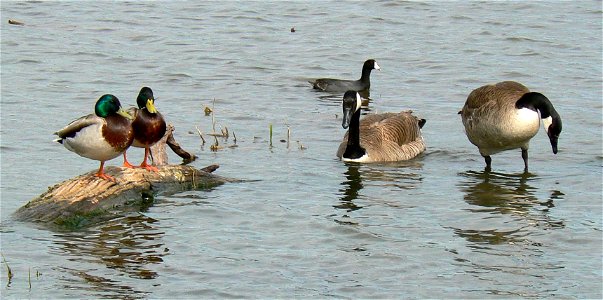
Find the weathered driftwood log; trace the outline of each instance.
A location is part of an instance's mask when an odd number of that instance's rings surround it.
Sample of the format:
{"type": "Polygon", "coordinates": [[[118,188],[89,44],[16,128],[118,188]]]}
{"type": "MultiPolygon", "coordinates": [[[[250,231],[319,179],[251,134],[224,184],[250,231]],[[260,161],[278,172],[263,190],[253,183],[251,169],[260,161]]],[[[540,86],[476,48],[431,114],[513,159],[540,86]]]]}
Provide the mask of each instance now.
{"type": "Polygon", "coordinates": [[[168,145],[172,151],[182,158],[184,164],[194,161],[197,157],[181,148],[179,144],[175,140],[173,136],[174,126],[168,123],[166,130],[166,132],[161,140],[151,147],[151,157],[154,165],[159,166],[168,164],[168,158],[166,149],[166,145],[168,145]]]}
{"type": "Polygon", "coordinates": [[[114,182],[96,177],[93,171],[65,181],[51,187],[44,193],[20,208],[15,212],[15,216],[18,220],[43,222],[76,227],[112,218],[128,211],[137,211],[149,206],[153,203],[154,196],[159,193],[168,194],[186,190],[210,188],[228,182],[234,182],[235,180],[211,174],[219,166],[213,165],[200,169],[185,165],[161,165],[167,162],[167,154],[165,154],[165,143],[171,138],[172,142],[179,148],[178,154],[185,157],[185,160],[192,160],[195,156],[181,149],[173,139],[171,125],[164,138],[153,147],[154,163],[159,169],[158,173],[139,168],[133,169],[118,167],[105,167],[105,172],[117,180],[114,182]]]}
{"type": "MultiPolygon", "coordinates": [[[[173,193],[184,190],[209,188],[234,180],[215,175],[207,171],[184,165],[169,165],[159,167],[159,172],[151,172],[144,169],[129,169],[121,167],[106,167],[104,171],[115,178],[117,183],[96,177],[93,171],[65,181],[49,188],[49,190],[20,208],[14,213],[19,220],[45,222],[53,222],[57,224],[79,222],[83,219],[107,219],[126,211],[136,211],[152,204],[155,193],[173,193]]],[[[216,166],[210,166],[207,170],[212,171],[216,166]]]]}

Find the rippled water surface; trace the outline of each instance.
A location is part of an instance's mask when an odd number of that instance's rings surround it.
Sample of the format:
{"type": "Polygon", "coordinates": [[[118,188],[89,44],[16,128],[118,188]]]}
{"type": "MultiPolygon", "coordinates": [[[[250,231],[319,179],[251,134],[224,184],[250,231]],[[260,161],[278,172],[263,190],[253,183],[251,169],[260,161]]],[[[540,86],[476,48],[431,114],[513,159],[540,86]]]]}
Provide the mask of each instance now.
{"type": "MultiPolygon", "coordinates": [[[[304,1],[292,2],[154,2],[1,2],[1,245],[0,292],[3,299],[36,298],[435,298],[602,298],[602,138],[601,1],[477,2],[304,1]],[[159,109],[176,128],[176,137],[182,146],[200,156],[193,166],[220,165],[217,174],[247,180],[204,190],[157,196],[151,208],[77,231],[56,230],[11,219],[12,212],[56,183],[99,167],[97,162],[83,159],[52,141],[52,133],[77,116],[90,113],[96,99],[105,92],[117,95],[126,106],[132,105],[141,85],[153,87],[159,109]],[[484,163],[476,148],[467,141],[458,113],[471,89],[501,80],[516,80],[550,97],[564,121],[559,154],[553,155],[545,133],[539,132],[530,145],[530,173],[525,175],[519,150],[493,155],[493,173],[483,173],[484,163]],[[372,73],[370,113],[410,109],[427,120],[423,132],[429,148],[424,155],[407,163],[350,165],[338,161],[334,154],[345,131],[341,127],[340,96],[314,92],[306,81],[313,77],[358,78],[365,59],[374,57],[383,69],[372,73]],[[202,112],[207,105],[214,108],[216,127],[227,127],[238,139],[218,140],[223,147],[215,152],[201,142],[195,127],[209,133],[213,121],[202,112]],[[8,18],[23,21],[25,26],[8,25],[8,18]],[[269,144],[269,125],[273,126],[273,146],[269,144]],[[6,265],[14,275],[9,281],[6,265]]],[[[135,149],[128,153],[133,161],[143,153],[135,149]]],[[[107,164],[120,165],[119,158],[107,164]]]]}

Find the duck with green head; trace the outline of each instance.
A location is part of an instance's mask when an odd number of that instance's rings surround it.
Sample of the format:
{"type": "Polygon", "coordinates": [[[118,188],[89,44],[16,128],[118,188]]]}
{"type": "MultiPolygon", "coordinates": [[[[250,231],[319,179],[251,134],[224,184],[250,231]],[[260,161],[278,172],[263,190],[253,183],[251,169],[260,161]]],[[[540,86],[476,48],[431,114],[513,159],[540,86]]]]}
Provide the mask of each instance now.
{"type": "Polygon", "coordinates": [[[114,178],[104,173],[104,165],[105,161],[112,159],[123,153],[132,144],[134,136],[133,130],[130,124],[133,117],[124,110],[122,108],[118,98],[113,95],[105,94],[98,99],[95,106],[95,114],[84,116],[73,121],[63,128],[54,133],[60,137],[56,141],[62,144],[69,150],[83,157],[100,161],[100,167],[98,171],[95,175],[103,179],[115,181],[114,178]]]}
{"type": "MultiPolygon", "coordinates": [[[[160,140],[164,135],[166,131],[166,123],[161,114],[157,110],[154,104],[155,99],[152,90],[148,87],[143,87],[140,91],[137,98],[137,104],[138,108],[133,108],[128,111],[134,116],[131,126],[134,132],[134,141],[131,145],[135,147],[144,148],[145,152],[143,161],[139,167],[147,169],[147,170],[157,172],[158,168],[147,163],[147,158],[150,152],[150,147],[160,140]]],[[[124,159],[123,167],[133,168],[135,167],[128,162],[126,156],[126,152],[123,153],[124,159]]]]}

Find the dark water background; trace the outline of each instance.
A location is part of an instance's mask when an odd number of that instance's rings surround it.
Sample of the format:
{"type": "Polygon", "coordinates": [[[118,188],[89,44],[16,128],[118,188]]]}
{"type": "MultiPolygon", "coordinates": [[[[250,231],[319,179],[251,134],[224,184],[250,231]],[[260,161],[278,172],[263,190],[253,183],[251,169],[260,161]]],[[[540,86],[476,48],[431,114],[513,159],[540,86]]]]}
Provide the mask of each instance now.
{"type": "MultiPolygon", "coordinates": [[[[1,2],[1,252],[14,275],[9,283],[5,263],[0,266],[2,299],[39,298],[510,298],[602,298],[602,58],[601,1],[478,2],[466,1],[402,2],[379,1],[215,2],[178,1],[127,2],[1,2]],[[251,180],[207,190],[157,196],[155,205],[144,211],[76,232],[55,231],[10,219],[13,211],[58,182],[97,168],[98,162],[83,159],[52,142],[52,133],[77,116],[90,113],[97,98],[104,93],[116,94],[126,106],[132,105],[142,85],[154,88],[158,108],[174,126],[179,144],[201,157],[193,166],[220,164],[219,175],[251,180]],[[493,155],[493,174],[483,174],[483,159],[465,137],[458,113],[471,89],[500,80],[516,80],[550,97],[565,122],[557,156],[552,154],[544,131],[531,141],[529,176],[522,175],[523,164],[519,150],[493,155]],[[343,131],[340,118],[340,96],[314,92],[305,80],[315,77],[357,78],[366,58],[376,58],[383,71],[372,73],[371,112],[397,111],[409,108],[428,120],[423,132],[429,148],[423,157],[403,164],[347,165],[334,158],[343,131]],[[213,104],[217,125],[236,133],[237,147],[212,152],[207,144],[202,147],[195,126],[209,133],[212,122],[202,111],[213,104]],[[273,148],[268,144],[270,123],[275,131],[273,148]],[[27,26],[7,25],[8,18],[23,21],[27,26]],[[282,143],[291,129],[291,144],[282,143]]],[[[134,162],[143,154],[135,149],[128,153],[134,162]]]]}

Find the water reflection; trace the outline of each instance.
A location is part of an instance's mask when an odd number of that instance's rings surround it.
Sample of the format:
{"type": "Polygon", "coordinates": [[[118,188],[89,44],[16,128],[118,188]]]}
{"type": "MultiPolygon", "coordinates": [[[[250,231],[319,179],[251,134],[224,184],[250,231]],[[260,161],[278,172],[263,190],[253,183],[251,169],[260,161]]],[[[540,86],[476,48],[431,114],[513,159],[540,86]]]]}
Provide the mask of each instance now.
{"type": "MultiPolygon", "coordinates": [[[[319,101],[325,103],[330,106],[340,106],[343,97],[343,93],[338,93],[340,94],[330,94],[318,96],[319,101]]],[[[371,100],[370,95],[368,92],[365,93],[361,92],[359,93],[362,99],[362,106],[363,110],[367,110],[370,111],[370,109],[369,105],[371,100]]]]}
{"type": "MultiPolygon", "coordinates": [[[[373,203],[380,202],[386,205],[399,206],[399,203],[389,203],[386,201],[396,201],[394,196],[392,199],[385,199],[381,197],[373,199],[362,195],[361,191],[364,187],[382,189],[384,194],[389,191],[396,191],[416,188],[421,182],[423,177],[419,171],[422,167],[422,163],[417,160],[412,161],[366,165],[355,163],[346,163],[347,168],[343,174],[345,179],[342,182],[339,191],[341,196],[338,204],[332,206],[337,209],[345,210],[343,217],[349,218],[348,213],[362,209],[364,206],[357,203],[362,202],[367,203],[368,200],[373,203]]],[[[368,191],[367,195],[373,194],[368,191]]],[[[345,223],[350,223],[348,219],[345,223]]]]}
{"type": "Polygon", "coordinates": [[[70,262],[68,267],[63,267],[65,271],[80,279],[66,282],[64,287],[70,289],[75,288],[87,290],[94,293],[93,297],[141,298],[146,293],[128,285],[128,278],[141,279],[154,279],[159,275],[149,266],[163,263],[163,256],[167,254],[169,250],[161,242],[164,232],[158,230],[155,225],[155,219],[142,215],[136,215],[113,220],[99,227],[81,232],[68,232],[55,234],[55,246],[50,250],[64,256],[70,262]],[[122,283],[114,279],[123,277],[127,278],[122,283]],[[103,265],[107,269],[99,269],[98,264],[103,265]]]}
{"type": "Polygon", "coordinates": [[[480,172],[468,171],[459,175],[465,180],[459,184],[460,188],[465,194],[463,199],[472,206],[466,210],[478,214],[483,214],[482,218],[477,221],[481,227],[486,220],[488,229],[484,230],[478,228],[466,229],[453,228],[456,234],[463,237],[472,242],[477,243],[497,244],[523,241],[529,233],[530,227],[535,227],[541,229],[553,229],[565,227],[564,221],[553,219],[548,213],[554,206],[554,200],[563,199],[564,194],[557,190],[552,190],[546,200],[541,200],[535,195],[539,192],[530,182],[538,180],[538,176],[528,173],[513,175],[491,172],[480,172]],[[508,224],[508,220],[502,220],[500,224],[496,224],[496,219],[492,216],[497,214],[509,216],[513,219],[518,221],[516,225],[508,224]]]}
{"type": "Polygon", "coordinates": [[[513,175],[490,172],[465,172],[458,175],[462,178],[459,187],[464,194],[464,199],[469,206],[456,217],[461,225],[450,227],[456,235],[466,241],[465,246],[457,249],[468,249],[469,252],[453,250],[455,266],[463,270],[465,274],[476,278],[482,282],[491,282],[490,288],[478,287],[479,291],[494,295],[505,295],[522,298],[528,295],[535,297],[551,296],[545,292],[533,288],[543,279],[566,267],[557,261],[547,259],[547,253],[550,249],[546,244],[548,240],[544,231],[565,228],[564,222],[553,217],[548,212],[555,207],[554,201],[563,199],[564,195],[561,191],[555,190],[548,192],[539,191],[534,185],[543,179],[528,173],[513,175]],[[500,285],[496,283],[508,280],[517,281],[513,286],[500,285]]]}
{"type": "Polygon", "coordinates": [[[560,191],[556,190],[551,191],[547,200],[543,201],[539,200],[534,194],[538,191],[529,183],[533,180],[538,180],[537,176],[530,173],[522,173],[517,175],[492,172],[479,172],[469,171],[460,175],[468,180],[461,184],[461,189],[465,194],[464,198],[467,203],[483,208],[471,209],[474,211],[494,211],[503,214],[509,213],[519,215],[524,215],[528,213],[530,209],[536,205],[546,207],[542,211],[546,211],[554,206],[553,200],[563,199],[564,194],[560,191]]]}
{"type": "Polygon", "coordinates": [[[347,170],[344,174],[347,179],[340,185],[344,186],[340,190],[342,197],[339,204],[334,206],[335,208],[342,209],[346,210],[348,212],[360,209],[362,206],[355,205],[354,200],[358,199],[359,192],[363,187],[362,181],[359,170],[359,166],[349,166],[347,170]]]}

